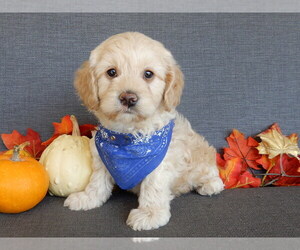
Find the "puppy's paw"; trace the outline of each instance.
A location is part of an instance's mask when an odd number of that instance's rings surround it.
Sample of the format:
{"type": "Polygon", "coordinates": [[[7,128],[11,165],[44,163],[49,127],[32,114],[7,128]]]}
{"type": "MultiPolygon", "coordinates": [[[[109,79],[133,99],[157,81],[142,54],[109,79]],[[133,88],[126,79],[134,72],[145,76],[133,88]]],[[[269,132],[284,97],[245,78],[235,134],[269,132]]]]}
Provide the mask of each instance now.
{"type": "Polygon", "coordinates": [[[200,187],[198,187],[197,192],[202,195],[207,195],[211,196],[212,195],[217,194],[224,190],[224,184],[220,177],[215,177],[210,179],[200,187]]]}
{"type": "Polygon", "coordinates": [[[171,216],[169,209],[159,209],[143,208],[139,208],[137,209],[132,209],[130,213],[126,223],[134,230],[136,231],[147,230],[156,229],[167,224],[171,216]]]}
{"type": "Polygon", "coordinates": [[[84,192],[80,192],[76,193],[73,193],[68,196],[64,203],[64,206],[67,207],[72,210],[78,211],[79,210],[87,210],[95,208],[100,206],[99,202],[94,199],[92,199],[84,192]]]}

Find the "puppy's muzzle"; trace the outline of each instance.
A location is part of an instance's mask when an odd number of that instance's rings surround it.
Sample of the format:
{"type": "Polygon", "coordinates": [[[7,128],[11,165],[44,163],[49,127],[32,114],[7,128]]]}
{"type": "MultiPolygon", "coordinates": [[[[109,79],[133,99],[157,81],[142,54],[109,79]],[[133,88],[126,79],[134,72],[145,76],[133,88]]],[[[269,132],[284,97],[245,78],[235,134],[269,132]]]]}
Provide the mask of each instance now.
{"type": "Polygon", "coordinates": [[[127,92],[123,92],[119,95],[119,99],[121,103],[123,106],[127,106],[128,108],[132,107],[136,105],[138,101],[138,96],[134,93],[130,91],[125,91],[127,92]]]}

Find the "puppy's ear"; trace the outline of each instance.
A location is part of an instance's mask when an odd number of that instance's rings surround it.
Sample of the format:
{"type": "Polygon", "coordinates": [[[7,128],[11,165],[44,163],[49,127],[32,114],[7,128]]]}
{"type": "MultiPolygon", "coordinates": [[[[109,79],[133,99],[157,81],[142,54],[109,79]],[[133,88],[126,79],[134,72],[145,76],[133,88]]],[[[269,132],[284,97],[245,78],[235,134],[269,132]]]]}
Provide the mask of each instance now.
{"type": "Polygon", "coordinates": [[[98,87],[95,75],[94,74],[93,70],[90,66],[90,63],[86,60],[77,71],[75,75],[75,78],[74,85],[76,89],[79,96],[87,108],[92,111],[97,109],[100,103],[100,100],[98,94],[98,87]]]}
{"type": "Polygon", "coordinates": [[[178,105],[179,105],[182,92],[184,84],[184,77],[182,72],[180,68],[176,63],[175,65],[171,66],[168,71],[165,78],[166,86],[165,88],[163,101],[167,111],[169,111],[173,108],[174,108],[178,105]]]}

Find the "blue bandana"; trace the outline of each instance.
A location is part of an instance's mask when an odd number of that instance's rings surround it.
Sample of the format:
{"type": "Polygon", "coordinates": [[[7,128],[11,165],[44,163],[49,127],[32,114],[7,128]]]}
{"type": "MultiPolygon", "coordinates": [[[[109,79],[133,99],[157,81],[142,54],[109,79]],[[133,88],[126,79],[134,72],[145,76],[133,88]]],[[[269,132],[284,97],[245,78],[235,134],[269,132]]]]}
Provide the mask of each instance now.
{"type": "Polygon", "coordinates": [[[144,136],[140,134],[136,135],[120,133],[109,130],[100,125],[95,137],[95,143],[99,154],[103,162],[119,187],[123,189],[130,189],[134,187],[138,184],[160,164],[165,156],[171,139],[174,125],[173,119],[171,122],[161,129],[155,132],[151,135],[144,136]]]}

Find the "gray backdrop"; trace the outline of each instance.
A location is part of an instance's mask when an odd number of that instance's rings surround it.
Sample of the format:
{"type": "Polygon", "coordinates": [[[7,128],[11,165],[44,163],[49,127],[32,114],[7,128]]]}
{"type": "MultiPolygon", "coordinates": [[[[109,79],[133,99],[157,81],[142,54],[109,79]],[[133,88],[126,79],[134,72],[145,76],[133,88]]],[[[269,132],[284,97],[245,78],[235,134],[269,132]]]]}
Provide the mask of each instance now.
{"type": "MultiPolygon", "coordinates": [[[[66,114],[75,114],[81,123],[96,123],[95,119],[81,106],[72,86],[74,72],[84,60],[88,58],[90,51],[106,38],[116,33],[127,31],[140,31],[162,42],[170,49],[181,66],[186,78],[186,84],[181,104],[178,109],[190,120],[195,130],[201,133],[214,145],[218,148],[226,146],[225,138],[234,127],[249,135],[256,134],[274,122],[278,122],[286,134],[300,131],[299,113],[300,79],[300,14],[221,14],[201,13],[189,14],[153,13],[109,14],[105,13],[89,14],[37,13],[19,14],[0,14],[0,88],[1,92],[0,107],[0,133],[10,133],[14,128],[23,133],[29,127],[40,132],[44,141],[51,135],[53,131],[51,123],[58,120],[66,114]]],[[[0,150],[5,150],[4,145],[0,142],[0,150]]]]}

